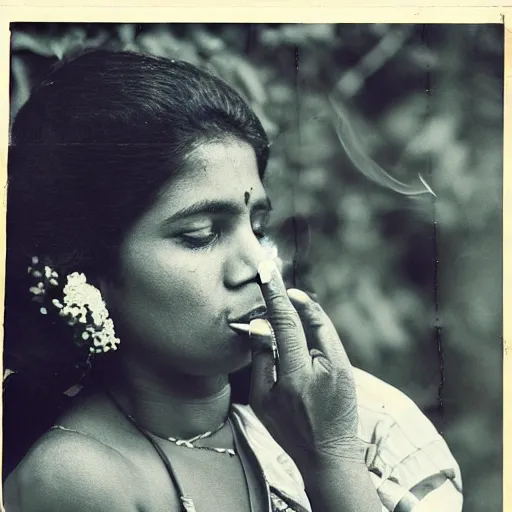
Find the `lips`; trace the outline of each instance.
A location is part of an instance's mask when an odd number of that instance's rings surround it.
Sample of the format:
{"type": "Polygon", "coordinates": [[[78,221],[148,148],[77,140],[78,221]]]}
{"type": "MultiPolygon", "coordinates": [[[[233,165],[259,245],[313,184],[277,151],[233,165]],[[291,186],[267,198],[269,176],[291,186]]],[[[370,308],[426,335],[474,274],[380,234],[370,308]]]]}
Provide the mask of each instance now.
{"type": "Polygon", "coordinates": [[[244,323],[248,324],[253,320],[257,318],[263,318],[266,314],[267,311],[265,306],[262,305],[255,308],[249,312],[242,316],[229,320],[229,323],[244,323]]]}

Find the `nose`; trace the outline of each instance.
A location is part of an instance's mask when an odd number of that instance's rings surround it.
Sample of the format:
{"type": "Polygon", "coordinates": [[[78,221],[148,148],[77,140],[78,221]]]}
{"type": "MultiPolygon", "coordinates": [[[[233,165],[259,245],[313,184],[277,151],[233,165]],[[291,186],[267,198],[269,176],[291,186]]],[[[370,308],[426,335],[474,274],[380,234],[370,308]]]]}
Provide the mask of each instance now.
{"type": "Polygon", "coordinates": [[[274,245],[261,240],[249,229],[240,234],[232,246],[232,251],[228,256],[225,268],[225,282],[227,287],[234,288],[239,287],[247,283],[256,281],[258,264],[263,260],[276,257],[276,250],[274,245]]]}

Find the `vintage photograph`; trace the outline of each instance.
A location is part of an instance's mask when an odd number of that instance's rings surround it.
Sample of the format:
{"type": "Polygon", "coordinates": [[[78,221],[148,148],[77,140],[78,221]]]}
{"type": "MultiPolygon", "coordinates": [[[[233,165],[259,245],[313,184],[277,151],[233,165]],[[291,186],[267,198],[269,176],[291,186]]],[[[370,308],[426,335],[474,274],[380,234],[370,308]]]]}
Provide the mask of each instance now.
{"type": "Polygon", "coordinates": [[[3,392],[3,499],[6,512],[252,511],[339,512],[476,512],[502,510],[502,295],[503,91],[504,28],[500,24],[82,23],[11,22],[3,392]]]}

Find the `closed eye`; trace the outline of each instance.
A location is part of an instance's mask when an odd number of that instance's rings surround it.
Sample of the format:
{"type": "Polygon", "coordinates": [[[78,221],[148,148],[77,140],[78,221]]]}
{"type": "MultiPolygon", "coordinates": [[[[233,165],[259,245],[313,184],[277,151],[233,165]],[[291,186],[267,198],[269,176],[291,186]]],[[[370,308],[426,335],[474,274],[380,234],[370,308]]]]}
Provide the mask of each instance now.
{"type": "MultiPolygon", "coordinates": [[[[234,233],[241,218],[240,212],[233,207],[233,211],[227,208],[215,208],[210,204],[210,211],[201,211],[179,220],[173,222],[185,224],[182,228],[177,230],[173,236],[185,247],[193,249],[199,249],[208,248],[221,239],[225,237],[229,238],[230,234],[234,233]]],[[[257,203],[251,214],[251,226],[255,237],[263,244],[267,236],[266,229],[270,214],[268,202],[264,200],[261,204],[257,203]]],[[[169,220],[165,220],[164,226],[171,224],[169,220]]]]}
{"type": "Polygon", "coordinates": [[[195,249],[204,248],[210,246],[213,242],[217,240],[221,233],[215,230],[211,226],[191,231],[184,232],[179,235],[179,238],[184,245],[195,249]]]}

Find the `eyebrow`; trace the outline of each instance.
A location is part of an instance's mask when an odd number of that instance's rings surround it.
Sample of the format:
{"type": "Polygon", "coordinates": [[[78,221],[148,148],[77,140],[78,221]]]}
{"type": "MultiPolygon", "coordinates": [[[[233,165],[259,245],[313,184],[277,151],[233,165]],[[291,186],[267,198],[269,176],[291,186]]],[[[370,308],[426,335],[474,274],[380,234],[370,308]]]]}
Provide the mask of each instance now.
{"type": "MultiPolygon", "coordinates": [[[[227,214],[236,215],[242,213],[246,209],[241,207],[238,203],[227,201],[208,200],[208,199],[196,203],[179,210],[167,218],[164,222],[165,225],[170,224],[179,220],[196,215],[207,214],[227,214]]],[[[266,195],[265,198],[253,202],[250,208],[251,213],[255,213],[259,212],[268,213],[273,209],[269,198],[266,195]]]]}

